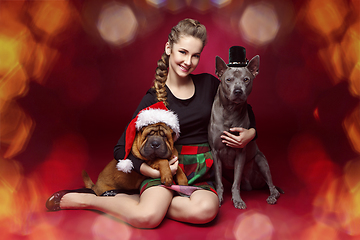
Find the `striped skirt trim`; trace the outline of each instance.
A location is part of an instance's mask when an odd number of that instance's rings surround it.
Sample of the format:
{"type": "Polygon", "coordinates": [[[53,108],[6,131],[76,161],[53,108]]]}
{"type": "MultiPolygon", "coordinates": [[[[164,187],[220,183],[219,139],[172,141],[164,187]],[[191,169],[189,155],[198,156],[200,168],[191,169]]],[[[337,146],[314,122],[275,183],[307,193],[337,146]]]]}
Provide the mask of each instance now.
{"type": "MultiPolygon", "coordinates": [[[[190,196],[186,193],[192,193],[192,190],[203,189],[211,191],[217,194],[214,185],[214,179],[213,161],[209,145],[207,144],[199,144],[197,145],[177,145],[175,146],[179,153],[178,159],[179,163],[179,167],[181,167],[188,179],[188,181],[189,189],[186,189],[186,186],[181,186],[181,188],[174,187],[174,191],[178,192],[181,196],[182,195],[190,196]],[[183,192],[175,189],[180,189],[184,190],[183,192]]],[[[141,184],[140,189],[140,194],[150,187],[154,186],[158,186],[162,185],[159,177],[158,179],[147,179],[141,184]]]]}

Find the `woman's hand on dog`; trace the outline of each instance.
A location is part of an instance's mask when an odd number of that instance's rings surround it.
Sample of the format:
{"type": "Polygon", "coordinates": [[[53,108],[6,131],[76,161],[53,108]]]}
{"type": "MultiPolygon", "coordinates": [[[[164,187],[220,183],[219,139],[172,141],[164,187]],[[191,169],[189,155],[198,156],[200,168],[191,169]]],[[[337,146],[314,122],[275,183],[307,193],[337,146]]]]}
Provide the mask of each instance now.
{"type": "Polygon", "coordinates": [[[152,178],[159,178],[160,176],[160,172],[158,170],[154,169],[147,164],[146,163],[142,163],[140,167],[140,173],[145,176],[152,178]]]}
{"type": "Polygon", "coordinates": [[[173,156],[173,157],[169,162],[171,172],[173,176],[176,174],[178,167],[178,158],[177,156],[173,156]]]}
{"type": "Polygon", "coordinates": [[[230,129],[231,132],[237,132],[240,134],[236,135],[224,130],[223,135],[221,135],[222,141],[227,146],[234,148],[244,148],[256,135],[256,130],[253,128],[247,129],[239,127],[235,127],[230,129]]]}
{"type": "MultiPolygon", "coordinates": [[[[160,171],[152,168],[147,164],[146,163],[142,163],[140,167],[140,171],[142,175],[153,178],[160,178],[160,171]]],[[[173,176],[176,174],[178,166],[178,158],[177,156],[173,156],[173,157],[169,162],[170,169],[173,176]]]]}

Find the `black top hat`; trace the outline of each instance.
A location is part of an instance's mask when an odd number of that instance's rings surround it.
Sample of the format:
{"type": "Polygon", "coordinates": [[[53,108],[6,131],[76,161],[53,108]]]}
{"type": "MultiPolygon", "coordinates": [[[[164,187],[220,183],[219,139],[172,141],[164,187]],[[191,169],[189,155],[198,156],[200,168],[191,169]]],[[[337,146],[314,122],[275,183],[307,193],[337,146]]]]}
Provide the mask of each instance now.
{"type": "Polygon", "coordinates": [[[233,67],[243,67],[247,66],[248,62],[249,62],[246,58],[246,50],[244,47],[240,46],[232,46],[229,50],[229,64],[226,66],[233,67]]]}

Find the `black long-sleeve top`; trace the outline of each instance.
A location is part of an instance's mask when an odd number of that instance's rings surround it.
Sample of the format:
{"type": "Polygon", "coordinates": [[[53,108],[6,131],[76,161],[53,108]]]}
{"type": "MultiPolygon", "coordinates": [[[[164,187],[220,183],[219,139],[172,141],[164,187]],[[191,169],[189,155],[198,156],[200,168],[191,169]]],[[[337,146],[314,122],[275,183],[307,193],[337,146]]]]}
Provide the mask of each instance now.
{"type": "MultiPolygon", "coordinates": [[[[191,77],[195,86],[195,93],[191,98],[184,100],[176,98],[166,86],[168,106],[167,107],[178,115],[180,127],[180,136],[175,143],[181,145],[208,143],[208,129],[211,113],[212,104],[218,88],[220,81],[212,75],[205,73],[192,76],[191,77]]],[[[155,89],[150,88],[142,99],[133,116],[134,119],[141,110],[158,102],[155,89]]],[[[118,160],[124,158],[125,154],[125,138],[126,128],[114,149],[114,158],[118,160]]],[[[131,154],[128,157],[133,163],[135,171],[140,172],[140,165],[144,162],[131,154]]],[[[248,112],[250,120],[250,128],[256,128],[255,116],[250,105],[248,105],[248,112]]]]}

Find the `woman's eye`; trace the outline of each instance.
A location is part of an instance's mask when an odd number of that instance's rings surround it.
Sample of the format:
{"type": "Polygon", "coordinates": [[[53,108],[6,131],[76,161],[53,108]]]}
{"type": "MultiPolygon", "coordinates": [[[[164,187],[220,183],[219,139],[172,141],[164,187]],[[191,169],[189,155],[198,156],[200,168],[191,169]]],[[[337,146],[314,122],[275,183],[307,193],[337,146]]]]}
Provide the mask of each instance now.
{"type": "Polygon", "coordinates": [[[184,51],[178,51],[182,54],[186,54],[186,52],[184,51]]]}
{"type": "Polygon", "coordinates": [[[200,55],[194,55],[195,58],[200,58],[200,55]]]}

